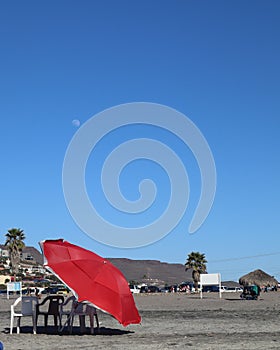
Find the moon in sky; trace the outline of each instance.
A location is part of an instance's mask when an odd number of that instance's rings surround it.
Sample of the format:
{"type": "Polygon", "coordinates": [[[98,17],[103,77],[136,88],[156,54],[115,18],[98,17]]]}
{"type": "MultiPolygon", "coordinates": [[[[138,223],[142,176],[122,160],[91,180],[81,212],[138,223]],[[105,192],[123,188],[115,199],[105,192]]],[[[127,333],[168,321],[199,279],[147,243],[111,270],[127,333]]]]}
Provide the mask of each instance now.
{"type": "Polygon", "coordinates": [[[74,119],[73,121],[72,119],[72,125],[78,128],[80,125],[81,124],[79,120],[78,119],[74,119]]]}

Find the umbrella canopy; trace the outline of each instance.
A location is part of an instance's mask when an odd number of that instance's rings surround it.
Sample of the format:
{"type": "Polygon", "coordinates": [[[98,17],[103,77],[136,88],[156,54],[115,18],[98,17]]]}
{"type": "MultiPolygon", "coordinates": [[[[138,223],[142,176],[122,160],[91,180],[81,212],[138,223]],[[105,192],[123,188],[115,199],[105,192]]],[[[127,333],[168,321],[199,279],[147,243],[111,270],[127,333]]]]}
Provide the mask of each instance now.
{"type": "Polygon", "coordinates": [[[122,325],[137,324],[141,322],[141,318],[135,305],[134,299],[124,276],[116,267],[107,260],[90,251],[70,243],[62,239],[56,240],[47,240],[39,242],[44,256],[44,266],[52,272],[64,283],[69,287],[80,302],[89,302],[99,309],[110,314],[118,320],[122,325]]]}
{"type": "Polygon", "coordinates": [[[239,282],[240,284],[245,286],[246,285],[254,284],[260,286],[258,287],[265,286],[276,286],[278,285],[278,281],[273,277],[263,271],[259,269],[254,271],[253,271],[241,277],[240,276],[239,282]]]}

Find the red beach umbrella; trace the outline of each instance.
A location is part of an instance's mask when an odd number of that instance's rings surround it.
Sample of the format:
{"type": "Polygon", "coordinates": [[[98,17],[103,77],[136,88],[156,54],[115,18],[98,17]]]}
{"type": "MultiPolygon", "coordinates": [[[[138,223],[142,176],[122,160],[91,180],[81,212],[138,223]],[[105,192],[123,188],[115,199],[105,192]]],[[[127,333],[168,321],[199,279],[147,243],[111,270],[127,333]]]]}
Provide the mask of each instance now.
{"type": "Polygon", "coordinates": [[[90,251],[78,246],[72,244],[62,239],[56,240],[47,240],[39,242],[44,256],[44,266],[53,273],[66,285],[72,290],[79,302],[89,302],[99,309],[110,314],[114,317],[124,326],[131,324],[137,324],[141,322],[141,318],[135,305],[134,299],[124,276],[114,265],[107,260],[90,251]]]}

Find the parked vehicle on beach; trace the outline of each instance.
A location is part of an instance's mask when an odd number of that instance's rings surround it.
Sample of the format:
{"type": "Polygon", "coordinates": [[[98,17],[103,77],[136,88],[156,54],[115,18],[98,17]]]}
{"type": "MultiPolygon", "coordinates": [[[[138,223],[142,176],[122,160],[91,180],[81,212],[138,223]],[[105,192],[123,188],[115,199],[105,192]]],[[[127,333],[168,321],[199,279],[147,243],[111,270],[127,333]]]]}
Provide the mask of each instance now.
{"type": "Polygon", "coordinates": [[[159,287],[151,285],[152,286],[142,286],[140,289],[140,293],[159,293],[161,291],[159,287]]]}
{"type": "Polygon", "coordinates": [[[71,291],[68,288],[63,285],[55,285],[45,288],[42,292],[42,294],[59,294],[67,296],[66,295],[71,291]]]}
{"type": "Polygon", "coordinates": [[[222,285],[221,288],[221,292],[225,292],[226,291],[228,287],[222,285]]]}
{"type": "Polygon", "coordinates": [[[260,287],[256,285],[247,285],[249,286],[244,286],[244,288],[242,294],[240,296],[241,299],[252,300],[257,300],[260,294],[260,287]]]}
{"type": "Polygon", "coordinates": [[[240,287],[228,287],[223,291],[226,292],[243,292],[243,289],[240,287]]]}
{"type": "Polygon", "coordinates": [[[148,291],[148,287],[146,286],[141,286],[140,291],[140,293],[147,293],[148,291]]]}
{"type": "Polygon", "coordinates": [[[148,286],[148,293],[159,293],[160,292],[160,288],[156,286],[148,286]]]}
{"type": "Polygon", "coordinates": [[[140,289],[135,285],[130,284],[129,286],[130,290],[133,294],[137,294],[140,293],[140,289]]]}
{"type": "Polygon", "coordinates": [[[203,290],[201,291],[209,293],[212,292],[219,292],[219,286],[215,285],[205,285],[207,286],[203,286],[203,290]]]}
{"type": "Polygon", "coordinates": [[[38,295],[44,293],[45,289],[46,288],[40,287],[26,287],[22,289],[22,294],[25,295],[38,295]]]}

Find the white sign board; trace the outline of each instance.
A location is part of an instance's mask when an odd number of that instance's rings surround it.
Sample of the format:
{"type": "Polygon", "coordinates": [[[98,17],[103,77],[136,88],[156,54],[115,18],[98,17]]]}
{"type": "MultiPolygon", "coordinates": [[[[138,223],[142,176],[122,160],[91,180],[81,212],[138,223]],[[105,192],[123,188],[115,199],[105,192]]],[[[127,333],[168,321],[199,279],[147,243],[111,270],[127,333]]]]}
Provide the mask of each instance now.
{"type": "Polygon", "coordinates": [[[201,288],[200,296],[202,299],[202,293],[203,285],[219,285],[219,289],[220,299],[221,297],[221,275],[220,273],[217,273],[213,274],[200,274],[200,290],[201,288]]]}
{"type": "Polygon", "coordinates": [[[21,296],[22,294],[22,283],[20,282],[10,282],[8,283],[7,284],[7,299],[9,299],[9,293],[10,291],[15,292],[19,291],[21,296]]]}

